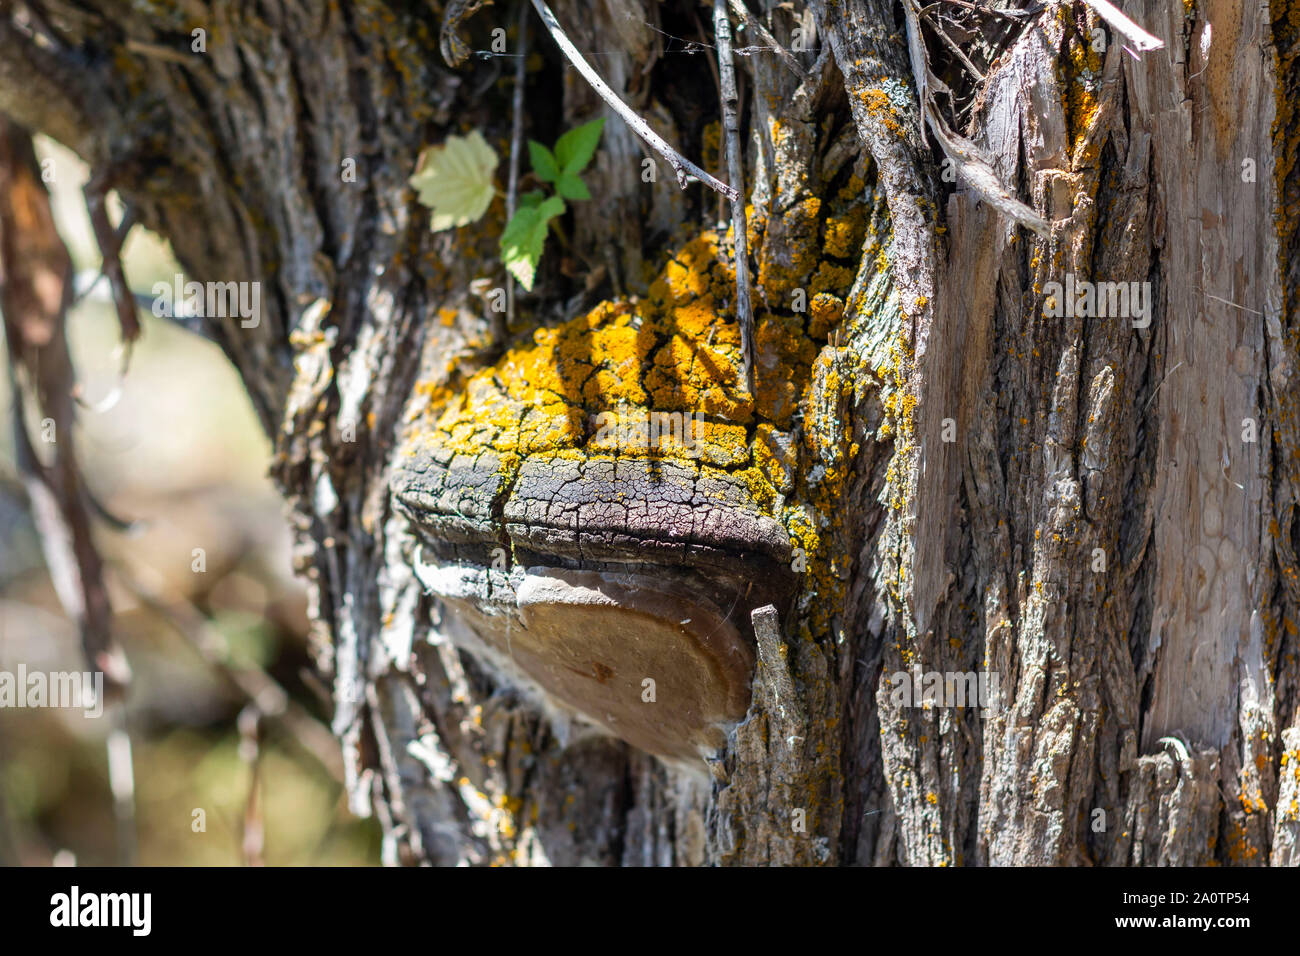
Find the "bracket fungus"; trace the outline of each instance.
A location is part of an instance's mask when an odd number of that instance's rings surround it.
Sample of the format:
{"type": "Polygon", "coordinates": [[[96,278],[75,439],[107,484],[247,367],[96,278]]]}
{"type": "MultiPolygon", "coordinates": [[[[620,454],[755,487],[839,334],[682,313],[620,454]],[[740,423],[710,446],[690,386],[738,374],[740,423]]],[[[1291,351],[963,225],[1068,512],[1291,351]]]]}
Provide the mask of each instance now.
{"type": "Polygon", "coordinates": [[[680,325],[660,330],[653,319],[615,306],[537,333],[534,346],[513,351],[471,378],[433,422],[423,417],[408,434],[391,485],[397,508],[407,516],[420,543],[414,569],[444,610],[442,632],[503,678],[651,753],[699,768],[724,745],[727,729],[747,714],[755,657],[750,612],[766,603],[786,607],[795,587],[791,540],[780,518],[783,488],[771,476],[770,456],[755,451],[772,431],[730,394],[735,370],[710,341],[684,341],[680,325]],[[601,439],[594,424],[604,412],[637,404],[666,410],[690,416],[690,442],[675,442],[671,435],[652,448],[601,439]],[[686,353],[679,378],[670,382],[669,354],[686,353]],[[590,391],[604,377],[604,392],[590,391]],[[719,385],[716,369],[729,369],[719,385]]]}
{"type": "Polygon", "coordinates": [[[455,619],[448,635],[506,680],[540,689],[550,699],[644,750],[675,761],[709,757],[724,745],[726,728],[745,716],[754,664],[753,639],[747,623],[751,609],[789,591],[789,541],[781,524],[745,505],[742,486],[720,475],[696,474],[670,462],[546,457],[524,459],[512,483],[485,474],[490,458],[448,468],[426,458],[424,471],[404,470],[395,483],[395,499],[414,524],[422,542],[415,568],[421,581],[455,619]],[[511,554],[510,569],[501,568],[504,553],[511,554]]]}

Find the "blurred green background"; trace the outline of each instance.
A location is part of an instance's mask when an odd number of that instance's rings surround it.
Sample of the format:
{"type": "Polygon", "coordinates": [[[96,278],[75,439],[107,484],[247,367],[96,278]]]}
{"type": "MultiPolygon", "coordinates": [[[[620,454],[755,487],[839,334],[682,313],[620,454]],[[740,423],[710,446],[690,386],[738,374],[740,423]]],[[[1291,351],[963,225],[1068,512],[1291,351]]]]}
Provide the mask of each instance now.
{"type": "MultiPolygon", "coordinates": [[[[87,485],[112,514],[140,523],[134,534],[121,533],[101,521],[96,528],[115,616],[114,628],[135,676],[125,707],[134,766],[134,815],[115,813],[106,753],[112,715],[93,720],[78,710],[0,708],[0,864],[72,864],[235,865],[243,863],[344,865],[378,863],[379,835],[375,822],[356,820],[346,809],[336,746],[327,733],[329,709],[309,673],[304,592],[290,572],[290,541],[280,502],[265,475],[271,450],[234,371],[216,346],[141,309],[143,328],[117,403],[105,412],[83,409],[74,439],[87,485]],[[270,679],[286,689],[310,735],[262,720],[256,748],[242,747],[238,719],[249,699],[227,675],[233,669],[258,682],[270,679]],[[140,593],[141,582],[170,609],[160,614],[140,593]],[[195,548],[203,548],[206,571],[192,571],[195,548]],[[206,831],[194,832],[195,810],[202,810],[206,831]],[[206,639],[208,659],[195,646],[206,639]]],[[[7,357],[0,365],[0,405],[6,418],[0,430],[0,671],[85,671],[76,627],[64,614],[51,585],[13,461],[7,357]]],[[[85,400],[95,404],[119,386],[118,328],[104,281],[68,314],[68,339],[85,400]]],[[[52,160],[54,212],[79,274],[100,265],[81,194],[89,173],[76,157],[47,140],[37,140],[40,156],[52,160]]],[[[164,241],[136,226],[122,254],[130,287],[141,293],[181,272],[164,241]]]]}

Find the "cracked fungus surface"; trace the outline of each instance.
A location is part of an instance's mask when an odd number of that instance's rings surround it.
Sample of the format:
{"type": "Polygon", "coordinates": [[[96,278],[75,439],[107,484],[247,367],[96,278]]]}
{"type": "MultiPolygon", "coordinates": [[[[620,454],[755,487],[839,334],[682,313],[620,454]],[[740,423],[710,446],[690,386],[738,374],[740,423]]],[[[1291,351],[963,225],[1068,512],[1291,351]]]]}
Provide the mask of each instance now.
{"type": "MultiPolygon", "coordinates": [[[[530,344],[512,349],[493,366],[476,373],[454,394],[433,395],[408,439],[403,467],[433,477],[423,485],[428,510],[500,526],[503,499],[526,492],[530,474],[541,468],[565,478],[569,487],[552,486],[552,493],[571,498],[603,494],[634,507],[636,499],[690,487],[690,500],[676,499],[706,513],[711,503],[761,516],[799,541],[803,512],[783,515],[785,498],[794,488],[798,450],[792,430],[805,402],[820,344],[841,319],[854,270],[838,260],[860,249],[866,229],[863,215],[824,219],[808,209],[807,237],[815,254],[797,253],[787,262],[765,263],[762,287],[793,306],[789,291],[802,288],[804,309],[783,311],[756,298],[755,397],[741,389],[741,343],[734,315],[734,272],[720,252],[717,232],[703,232],[679,249],[653,281],[648,297],[604,303],[559,327],[537,329],[530,344]],[[646,423],[660,416],[659,439],[651,445],[646,423]]],[[[781,532],[782,542],[716,541],[724,547],[766,549],[770,557],[787,560],[790,539],[781,532]]]]}

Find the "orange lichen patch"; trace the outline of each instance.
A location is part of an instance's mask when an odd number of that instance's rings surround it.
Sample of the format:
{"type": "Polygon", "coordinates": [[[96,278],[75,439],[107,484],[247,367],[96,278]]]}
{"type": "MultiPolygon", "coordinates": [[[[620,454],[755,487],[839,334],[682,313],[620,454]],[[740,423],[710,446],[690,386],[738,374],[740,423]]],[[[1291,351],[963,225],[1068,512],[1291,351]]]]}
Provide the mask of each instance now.
{"type": "Polygon", "coordinates": [[[832,328],[837,327],[844,317],[845,305],[842,298],[825,292],[815,294],[810,305],[809,334],[815,339],[825,339],[832,328]]]}
{"type": "Polygon", "coordinates": [[[802,284],[817,266],[820,256],[819,230],[822,201],[811,196],[795,204],[779,218],[774,217],[768,222],[767,231],[777,236],[779,241],[765,244],[761,252],[757,280],[771,302],[780,299],[802,284]]]}
{"type": "Polygon", "coordinates": [[[886,361],[875,371],[888,387],[883,402],[886,415],[881,427],[881,438],[898,437],[909,440],[914,434],[913,416],[916,403],[915,398],[903,389],[909,378],[912,361],[912,352],[906,341],[901,336],[891,344],[886,361]]]}
{"type": "MultiPolygon", "coordinates": [[[[819,550],[821,541],[817,526],[812,516],[807,510],[791,510],[785,519],[786,529],[797,552],[804,556],[803,567],[797,569],[807,571],[813,560],[808,556],[815,556],[819,550]]],[[[820,588],[809,587],[808,590],[821,595],[820,588]]]]}
{"type": "Polygon", "coordinates": [[[1228,821],[1227,846],[1228,861],[1238,865],[1250,862],[1258,856],[1261,850],[1250,841],[1250,833],[1245,823],[1241,820],[1233,818],[1228,821]]]}
{"type": "Polygon", "coordinates": [[[717,262],[717,242],[715,233],[706,233],[690,241],[674,255],[659,278],[652,285],[651,294],[673,302],[686,302],[709,292],[712,284],[711,266],[717,262]]]}
{"type": "MultiPolygon", "coordinates": [[[[454,398],[444,389],[425,407],[437,422],[415,443],[424,449],[434,445],[440,457],[490,453],[504,472],[513,472],[529,456],[671,459],[724,470],[745,485],[755,505],[773,512],[792,481],[796,451],[786,434],[805,396],[817,347],[806,331],[804,315],[759,312],[755,326],[758,355],[753,398],[740,386],[740,339],[733,315],[734,277],[727,259],[718,255],[718,235],[708,231],[689,241],[668,261],[643,300],[600,303],[588,313],[556,327],[536,330],[530,343],[515,348],[461,385],[454,398]]],[[[828,293],[815,303],[823,334],[836,315],[843,316],[843,301],[828,293]]],[[[822,277],[842,295],[852,278],[848,269],[822,277]]],[[[814,218],[807,226],[814,237],[820,225],[814,218]]],[[[804,213],[816,213],[817,203],[804,204],[804,213]]]]}
{"type": "Polygon", "coordinates": [[[830,256],[843,259],[856,258],[859,252],[866,233],[866,213],[864,207],[854,206],[846,215],[829,217],[826,223],[823,247],[825,253],[830,256]]]}
{"type": "Polygon", "coordinates": [[[869,87],[858,91],[856,95],[869,114],[881,120],[886,129],[892,134],[901,138],[906,136],[906,131],[899,121],[900,113],[887,91],[879,87],[869,87]]]}
{"type": "Polygon", "coordinates": [[[812,370],[813,391],[819,396],[816,406],[807,410],[802,450],[809,464],[800,472],[801,496],[809,505],[789,510],[786,517],[787,534],[805,557],[805,629],[802,638],[843,637],[836,630],[843,624],[838,618],[853,560],[844,540],[844,505],[855,462],[851,409],[855,382],[862,376],[861,360],[849,349],[825,349],[812,370]]]}
{"type": "Polygon", "coordinates": [[[861,198],[866,191],[867,186],[863,178],[855,173],[838,193],[837,198],[841,200],[851,200],[861,198]]]}
{"type": "Polygon", "coordinates": [[[783,439],[782,434],[768,424],[761,424],[757,427],[753,448],[754,462],[771,485],[783,493],[788,493],[792,486],[798,463],[796,450],[793,443],[783,439]]]}
{"type": "Polygon", "coordinates": [[[848,267],[838,266],[826,261],[822,261],[810,281],[810,288],[813,293],[832,292],[847,289],[852,283],[855,270],[848,267]]]}
{"type": "Polygon", "coordinates": [[[678,414],[649,412],[625,406],[597,416],[593,422],[595,435],[585,446],[586,455],[604,454],[616,457],[629,452],[647,454],[653,451],[663,458],[684,458],[695,457],[712,466],[729,469],[745,465],[750,458],[747,430],[742,426],[678,414]]]}
{"type": "Polygon", "coordinates": [[[761,317],[756,323],[755,338],[757,354],[761,357],[757,368],[755,385],[760,409],[764,410],[766,418],[777,423],[787,423],[796,410],[809,369],[816,353],[814,344],[804,333],[801,322],[797,317],[769,314],[761,317]]]}
{"type": "MultiPolygon", "coordinates": [[[[1097,95],[1101,81],[1102,55],[1094,50],[1092,44],[1077,36],[1072,29],[1067,29],[1068,45],[1066,55],[1069,62],[1062,78],[1065,89],[1065,101],[1068,138],[1072,155],[1077,142],[1091,126],[1100,104],[1097,95]]],[[[1064,22],[1070,15],[1068,7],[1061,7],[1059,14],[1064,22]]]]}
{"type": "MultiPolygon", "coordinates": [[[[1300,792],[1300,751],[1294,750],[1285,750],[1281,756],[1279,766],[1279,783],[1287,783],[1288,777],[1296,782],[1291,792],[1300,792]]],[[[1294,798],[1278,807],[1279,820],[1294,822],[1300,820],[1300,801],[1294,798]]]]}
{"type": "Polygon", "coordinates": [[[788,126],[774,116],[769,118],[768,123],[769,140],[775,149],[779,151],[784,145],[790,134],[788,126]]]}

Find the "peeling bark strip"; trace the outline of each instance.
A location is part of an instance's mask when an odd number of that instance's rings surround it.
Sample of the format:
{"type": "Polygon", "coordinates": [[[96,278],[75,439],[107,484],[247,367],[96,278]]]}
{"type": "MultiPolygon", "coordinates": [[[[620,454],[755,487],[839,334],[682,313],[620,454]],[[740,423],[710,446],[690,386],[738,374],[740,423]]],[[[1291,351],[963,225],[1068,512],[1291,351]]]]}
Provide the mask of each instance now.
{"type": "Polygon", "coordinates": [[[386,862],[643,865],[766,864],[1295,865],[1300,755],[1297,370],[1300,23],[1294,4],[1049,2],[996,13],[977,4],[926,9],[874,0],[736,5],[618,0],[553,5],[573,50],[516,61],[467,55],[518,23],[504,6],[306,1],[177,7],[38,0],[0,4],[0,110],[73,146],[174,248],[194,281],[262,283],[262,322],[209,315],[204,322],[241,372],[276,449],[275,475],[290,504],[321,670],[331,679],[352,807],[384,822],[386,862]],[[433,234],[406,183],[421,147],[476,128],[502,154],[519,134],[546,142],[599,114],[608,122],[588,177],[593,197],[563,217],[564,242],[504,324],[488,304],[507,279],[496,248],[507,217],[500,199],[476,225],[433,234]],[[712,175],[743,160],[747,204],[735,227],[753,257],[753,388],[733,305],[737,276],[716,198],[659,177],[628,115],[712,175]],[[892,691],[896,675],[970,675],[990,693],[987,709],[892,691]],[[1142,315],[1104,316],[1076,294],[1120,283],[1143,290],[1142,315]],[[736,13],[734,90],[708,49],[726,5],[736,13]],[[600,422],[691,421],[693,432],[646,441],[600,422]],[[570,62],[597,58],[603,91],[570,62]],[[513,133],[517,95],[530,107],[513,133]]]}

